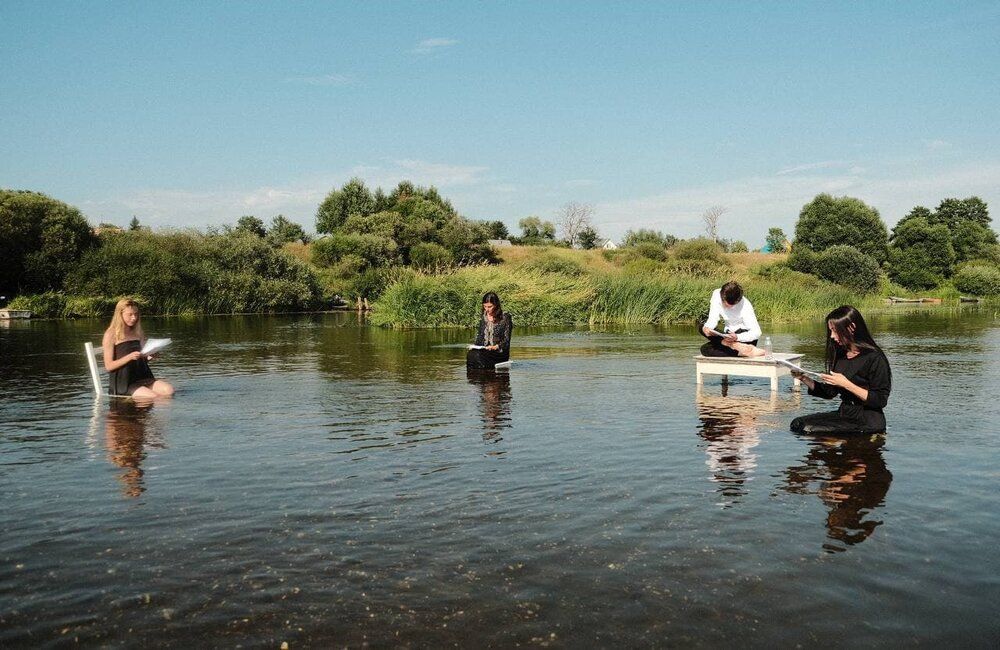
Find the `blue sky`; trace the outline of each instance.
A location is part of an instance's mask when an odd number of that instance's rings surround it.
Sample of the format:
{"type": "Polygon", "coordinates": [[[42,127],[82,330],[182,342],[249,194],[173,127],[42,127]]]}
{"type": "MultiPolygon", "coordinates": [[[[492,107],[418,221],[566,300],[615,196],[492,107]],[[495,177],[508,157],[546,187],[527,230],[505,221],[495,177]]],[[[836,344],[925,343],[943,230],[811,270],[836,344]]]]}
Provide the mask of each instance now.
{"type": "Polygon", "coordinates": [[[1000,219],[1000,6],[997,2],[736,3],[435,2],[295,3],[10,2],[0,3],[0,187],[38,190],[80,207],[92,222],[126,223],[133,215],[152,227],[201,227],[233,222],[245,213],[268,220],[279,212],[312,230],[316,207],[326,193],[354,176],[387,189],[403,178],[438,187],[469,218],[502,219],[511,227],[531,213],[551,220],[566,201],[592,203],[599,232],[617,239],[629,228],[655,228],[687,238],[702,232],[701,213],[711,206],[726,206],[719,234],[760,246],[769,226],[792,229],[800,207],[819,192],[856,196],[875,206],[890,225],[919,203],[933,208],[942,198],[981,195],[1000,219]]]}

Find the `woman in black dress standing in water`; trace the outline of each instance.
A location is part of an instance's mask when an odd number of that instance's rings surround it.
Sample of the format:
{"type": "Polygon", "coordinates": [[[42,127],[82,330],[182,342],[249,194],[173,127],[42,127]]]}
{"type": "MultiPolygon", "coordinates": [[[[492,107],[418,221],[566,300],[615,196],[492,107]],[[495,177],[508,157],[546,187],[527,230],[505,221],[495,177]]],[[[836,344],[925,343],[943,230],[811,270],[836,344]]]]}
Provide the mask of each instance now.
{"type": "Polygon", "coordinates": [[[156,379],[150,369],[148,362],[150,356],[142,354],[141,350],[147,339],[142,329],[138,304],[134,301],[126,298],[117,303],[111,323],[105,333],[102,341],[104,364],[109,373],[109,394],[114,395],[127,395],[139,400],[149,400],[161,396],[171,396],[174,391],[173,386],[165,381],[156,379]]]}
{"type": "Polygon", "coordinates": [[[839,395],[842,401],[838,411],[794,418],[790,430],[801,433],[828,434],[863,433],[885,432],[886,422],[883,411],[890,394],[892,377],[889,363],[883,351],[874,341],[860,312],[852,306],[841,306],[827,315],[826,367],[827,373],[820,375],[825,384],[795,373],[808,387],[810,395],[831,399],[839,395]]]}
{"type": "Polygon", "coordinates": [[[493,369],[497,363],[509,361],[511,334],[513,326],[511,316],[502,310],[499,297],[493,292],[488,292],[483,297],[483,310],[474,347],[467,352],[467,368],[493,369]]]}

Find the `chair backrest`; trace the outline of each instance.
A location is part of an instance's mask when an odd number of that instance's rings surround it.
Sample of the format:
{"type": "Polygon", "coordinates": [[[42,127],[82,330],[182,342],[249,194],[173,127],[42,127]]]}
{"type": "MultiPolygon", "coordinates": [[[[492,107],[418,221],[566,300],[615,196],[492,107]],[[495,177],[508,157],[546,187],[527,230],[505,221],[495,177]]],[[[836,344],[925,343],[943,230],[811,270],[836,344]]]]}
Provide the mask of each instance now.
{"type": "Polygon", "coordinates": [[[91,342],[86,342],[84,346],[94,390],[97,396],[101,396],[102,392],[98,368],[97,359],[98,354],[103,354],[103,348],[99,347],[95,348],[91,342]]]}

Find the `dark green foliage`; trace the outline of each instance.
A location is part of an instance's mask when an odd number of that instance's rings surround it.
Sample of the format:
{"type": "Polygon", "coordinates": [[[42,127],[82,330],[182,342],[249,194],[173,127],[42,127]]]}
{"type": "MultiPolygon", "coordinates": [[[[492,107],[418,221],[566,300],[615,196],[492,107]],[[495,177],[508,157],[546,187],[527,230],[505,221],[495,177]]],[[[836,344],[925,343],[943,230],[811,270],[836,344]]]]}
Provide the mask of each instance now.
{"type": "Polygon", "coordinates": [[[801,246],[794,246],[787,261],[790,268],[802,273],[813,273],[818,254],[807,247],[801,246]]]}
{"type": "Polygon", "coordinates": [[[492,221],[486,222],[486,226],[489,238],[501,240],[508,239],[510,235],[507,227],[503,221],[495,220],[497,221],[492,221]]]}
{"type": "Polygon", "coordinates": [[[927,218],[932,225],[943,224],[953,231],[959,223],[967,221],[976,223],[989,229],[991,219],[988,212],[987,204],[978,197],[974,196],[964,199],[951,198],[943,200],[934,213],[927,218]]]}
{"type": "Polygon", "coordinates": [[[401,260],[396,242],[389,237],[372,234],[364,234],[353,232],[338,232],[313,242],[312,250],[313,260],[317,264],[323,266],[329,266],[340,261],[347,256],[354,256],[364,261],[364,268],[386,266],[399,263],[401,260]]]}
{"type": "Polygon", "coordinates": [[[827,248],[816,257],[814,264],[815,274],[821,278],[853,289],[863,293],[871,293],[877,291],[879,287],[880,273],[879,265],[873,258],[850,246],[838,245],[827,248]]]}
{"type": "Polygon", "coordinates": [[[721,239],[717,241],[725,253],[744,253],[749,251],[747,244],[741,240],[735,240],[721,239]]]}
{"type": "Polygon", "coordinates": [[[787,239],[786,235],[782,229],[777,227],[773,227],[768,230],[766,238],[766,247],[770,253],[779,253],[784,252],[787,239]]]}
{"type": "Polygon", "coordinates": [[[992,246],[997,245],[997,235],[991,228],[976,221],[966,220],[958,223],[951,231],[952,245],[954,249],[956,263],[987,256],[992,246]]]}
{"type": "Polygon", "coordinates": [[[821,194],[802,208],[795,230],[795,246],[806,247],[816,252],[821,252],[832,246],[844,245],[853,247],[875,259],[878,264],[886,260],[888,253],[888,235],[886,227],[879,215],[878,211],[858,199],[849,197],[833,197],[828,194],[821,194]]]}
{"type": "Polygon", "coordinates": [[[133,215],[133,216],[129,223],[128,230],[133,231],[141,229],[141,225],[137,217],[133,215]]]}
{"type": "Polygon", "coordinates": [[[142,230],[112,234],[105,238],[101,247],[89,250],[65,280],[68,293],[85,296],[140,296],[151,313],[215,313],[260,312],[307,309],[317,305],[319,298],[319,286],[314,273],[303,263],[272,247],[260,237],[238,230],[223,234],[203,235],[197,232],[157,234],[142,230]]]}
{"type": "Polygon", "coordinates": [[[642,257],[655,261],[664,262],[668,257],[666,249],[662,245],[649,241],[645,241],[629,247],[642,257]]]}
{"type": "Polygon", "coordinates": [[[670,247],[677,243],[678,239],[672,235],[650,229],[630,230],[626,232],[622,245],[624,247],[637,246],[643,243],[655,243],[665,248],[670,247]]]}
{"type": "Polygon", "coordinates": [[[902,286],[913,289],[923,289],[933,287],[951,275],[955,257],[948,228],[943,224],[931,225],[925,217],[911,217],[896,225],[893,231],[888,270],[890,278],[902,286]]]}
{"type": "Polygon", "coordinates": [[[367,188],[362,180],[358,178],[353,178],[338,190],[331,191],[318,208],[316,219],[316,231],[320,233],[332,233],[341,226],[348,217],[355,214],[364,216],[373,213],[376,207],[375,198],[367,188]]]}
{"type": "Polygon", "coordinates": [[[258,237],[263,238],[267,235],[267,231],[262,220],[252,215],[246,215],[239,218],[235,229],[258,237]]]}
{"type": "Polygon", "coordinates": [[[449,251],[439,244],[432,242],[422,242],[414,245],[409,251],[410,265],[415,268],[425,271],[437,271],[445,269],[452,265],[454,259],[449,251]]]}
{"type": "Polygon", "coordinates": [[[0,190],[0,292],[10,296],[21,291],[34,292],[61,288],[65,276],[84,252],[97,245],[98,241],[89,224],[77,209],[40,193],[25,191],[0,190]]]}
{"type": "Polygon", "coordinates": [[[964,293],[980,296],[993,296],[1000,295],[1000,267],[971,264],[963,267],[954,275],[953,281],[956,288],[964,293]]]}
{"type": "Polygon", "coordinates": [[[599,237],[599,234],[593,226],[588,225],[581,229],[576,235],[577,243],[581,249],[588,250],[594,249],[597,245],[599,237]]]}
{"type": "Polygon", "coordinates": [[[267,239],[272,246],[279,246],[285,243],[299,241],[305,243],[309,243],[309,238],[301,226],[289,220],[282,215],[277,215],[272,220],[270,227],[267,232],[267,239]]]}

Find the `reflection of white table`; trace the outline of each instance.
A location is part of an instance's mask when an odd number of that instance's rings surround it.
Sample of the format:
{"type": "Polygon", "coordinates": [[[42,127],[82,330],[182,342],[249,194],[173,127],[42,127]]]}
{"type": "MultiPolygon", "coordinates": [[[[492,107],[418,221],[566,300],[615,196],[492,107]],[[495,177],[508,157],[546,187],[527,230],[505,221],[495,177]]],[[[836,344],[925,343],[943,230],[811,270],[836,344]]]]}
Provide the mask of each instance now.
{"type": "MultiPolygon", "coordinates": [[[[771,390],[776,391],[778,387],[778,377],[791,375],[791,371],[786,367],[777,363],[775,359],[783,359],[797,364],[803,355],[788,353],[774,353],[774,359],[766,359],[762,357],[751,358],[731,357],[709,357],[700,355],[693,357],[696,361],[696,383],[700,385],[703,381],[704,374],[758,377],[766,377],[770,379],[771,390]]],[[[800,385],[798,378],[793,378],[793,384],[797,389],[800,385]]]]}

